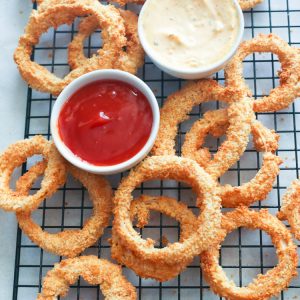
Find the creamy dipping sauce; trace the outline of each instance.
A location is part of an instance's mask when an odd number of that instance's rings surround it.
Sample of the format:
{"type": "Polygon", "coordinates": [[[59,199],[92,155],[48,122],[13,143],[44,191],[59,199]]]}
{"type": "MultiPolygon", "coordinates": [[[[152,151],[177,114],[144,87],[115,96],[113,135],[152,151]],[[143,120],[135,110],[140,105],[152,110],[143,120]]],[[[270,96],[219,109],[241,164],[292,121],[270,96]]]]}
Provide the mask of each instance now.
{"type": "Polygon", "coordinates": [[[229,54],[239,35],[240,22],[237,8],[235,4],[232,0],[148,0],[143,14],[141,19],[143,31],[148,45],[151,49],[155,59],[165,65],[178,69],[193,69],[205,67],[221,61],[229,54]]]}

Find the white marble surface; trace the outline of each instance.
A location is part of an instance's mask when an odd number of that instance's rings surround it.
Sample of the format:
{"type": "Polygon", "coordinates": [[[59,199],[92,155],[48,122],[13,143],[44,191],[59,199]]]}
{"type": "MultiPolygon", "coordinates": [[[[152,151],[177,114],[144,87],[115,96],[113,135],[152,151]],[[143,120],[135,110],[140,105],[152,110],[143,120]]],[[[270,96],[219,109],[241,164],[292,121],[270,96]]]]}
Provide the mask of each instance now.
{"type": "MultiPolygon", "coordinates": [[[[13,60],[13,53],[19,37],[23,30],[32,5],[31,0],[11,0],[7,1],[0,1],[0,26],[1,30],[0,39],[1,50],[0,59],[0,145],[0,152],[15,140],[23,138],[24,132],[27,87],[21,79],[13,60]]],[[[14,214],[10,213],[6,213],[0,210],[0,288],[0,299],[12,299],[14,267],[16,239],[16,223],[14,214]]]]}

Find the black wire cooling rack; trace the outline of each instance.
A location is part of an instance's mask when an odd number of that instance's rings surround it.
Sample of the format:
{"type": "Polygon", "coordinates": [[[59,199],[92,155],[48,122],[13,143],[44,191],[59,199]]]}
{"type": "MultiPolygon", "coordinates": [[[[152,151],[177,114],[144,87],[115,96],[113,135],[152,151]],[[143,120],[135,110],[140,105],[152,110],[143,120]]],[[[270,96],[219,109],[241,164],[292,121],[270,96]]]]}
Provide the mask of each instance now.
{"type": "MultiPolygon", "coordinates": [[[[269,238],[263,232],[240,229],[229,235],[222,246],[220,262],[228,275],[238,286],[246,285],[258,274],[266,271],[277,263],[276,254],[269,238]]],[[[296,102],[286,110],[274,113],[259,114],[258,118],[267,126],[276,130],[281,136],[278,155],[285,161],[272,191],[266,200],[253,206],[254,209],[267,208],[274,214],[279,210],[281,197],[287,186],[299,175],[300,127],[300,105],[296,102]]],[[[253,37],[259,33],[276,33],[294,46],[300,46],[300,0],[266,0],[261,5],[244,13],[246,22],[245,39],[253,37]]],[[[50,199],[47,199],[33,216],[44,229],[53,232],[73,228],[80,228],[92,208],[86,192],[81,185],[71,180],[50,199]]],[[[179,277],[164,283],[139,278],[130,270],[124,268],[124,274],[137,288],[139,299],[219,299],[210,290],[202,276],[198,257],[179,277]]],[[[17,238],[13,299],[34,299],[41,288],[42,279],[48,270],[62,258],[49,254],[36,246],[18,229],[17,238]]],[[[35,60],[56,74],[63,75],[69,71],[67,60],[67,45],[76,33],[77,21],[71,26],[62,26],[55,31],[50,31],[42,37],[33,54],[35,60]]],[[[277,71],[280,67],[276,56],[257,53],[248,57],[244,63],[244,74],[256,97],[263,96],[278,84],[277,71]]],[[[25,139],[39,133],[50,139],[50,115],[55,98],[48,94],[44,94],[28,89],[25,131],[25,139]]],[[[170,93],[180,88],[182,82],[163,73],[147,59],[138,75],[152,88],[161,106],[170,93]]],[[[261,165],[261,158],[253,149],[250,142],[248,149],[238,163],[223,177],[220,181],[237,185],[247,181],[253,177],[261,165]]],[[[191,209],[196,210],[193,197],[189,188],[178,183],[170,181],[157,181],[144,184],[136,190],[136,194],[142,193],[172,196],[187,203],[191,209]]],[[[141,232],[142,235],[156,239],[161,246],[165,237],[170,241],[178,240],[179,228],[177,223],[159,214],[152,214],[150,222],[141,232]]],[[[91,287],[80,278],[77,283],[71,287],[67,299],[101,299],[102,295],[98,287],[91,287]]],[[[191,115],[191,120],[181,125],[177,140],[179,154],[186,131],[194,120],[199,118],[206,110],[218,108],[218,102],[213,102],[195,108],[191,115]]],[[[107,240],[110,236],[111,226],[97,244],[83,254],[93,254],[106,258],[110,258],[109,244],[107,240]]],[[[297,299],[300,295],[300,280],[298,276],[291,284],[289,289],[281,293],[278,299],[297,299]]],[[[101,46],[98,32],[86,41],[85,51],[89,56],[101,46]]],[[[209,139],[207,144],[215,152],[219,144],[219,140],[209,139]]],[[[118,185],[121,175],[109,177],[114,189],[118,185]]],[[[216,79],[222,83],[224,79],[223,73],[216,74],[216,79]]]]}

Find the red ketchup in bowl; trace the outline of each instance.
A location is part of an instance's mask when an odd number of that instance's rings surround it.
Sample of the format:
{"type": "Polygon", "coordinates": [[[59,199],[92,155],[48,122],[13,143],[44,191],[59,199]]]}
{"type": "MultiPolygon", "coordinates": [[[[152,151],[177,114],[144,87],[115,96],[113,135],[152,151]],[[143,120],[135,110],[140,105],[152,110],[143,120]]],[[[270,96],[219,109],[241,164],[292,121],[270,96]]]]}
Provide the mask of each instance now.
{"type": "Polygon", "coordinates": [[[131,85],[117,80],[99,80],[82,87],[73,94],[66,102],[62,108],[58,120],[58,127],[60,138],[73,153],[84,161],[97,166],[112,166],[126,161],[135,156],[144,146],[147,142],[151,133],[153,121],[153,116],[151,107],[147,99],[144,94],[131,85]]]}

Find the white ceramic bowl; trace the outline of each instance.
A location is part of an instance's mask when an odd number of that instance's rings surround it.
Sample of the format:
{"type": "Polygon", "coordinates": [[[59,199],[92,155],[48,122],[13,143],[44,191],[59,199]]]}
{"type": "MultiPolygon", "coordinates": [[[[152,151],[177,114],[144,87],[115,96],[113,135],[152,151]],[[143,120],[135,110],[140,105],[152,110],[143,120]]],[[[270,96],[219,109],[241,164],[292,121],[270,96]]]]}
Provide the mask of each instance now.
{"type": "Polygon", "coordinates": [[[158,103],[151,89],[141,80],[135,76],[123,71],[107,69],[109,70],[99,70],[88,73],[78,78],[72,82],[61,92],[56,101],[53,108],[51,118],[51,130],[53,139],[56,146],[60,153],[72,164],[86,171],[97,174],[108,175],[118,173],[129,169],[140,162],[150,151],[155,141],[159,127],[160,115],[158,103]],[[142,92],[147,98],[152,109],[153,117],[153,124],[149,139],[142,149],[132,158],[119,164],[110,166],[96,166],[83,160],[72,152],[64,143],[60,136],[58,128],[58,119],[62,108],[66,101],[80,88],[92,82],[107,79],[118,80],[132,85],[142,92]]]}
{"type": "MultiPolygon", "coordinates": [[[[232,0],[235,6],[238,13],[239,23],[239,31],[235,42],[232,46],[231,51],[220,61],[216,63],[209,65],[206,67],[187,69],[176,68],[176,66],[172,67],[163,63],[160,59],[159,54],[154,51],[150,46],[145,36],[142,24],[142,19],[149,6],[149,2],[154,0],[147,0],[143,6],[140,13],[139,17],[138,28],[138,32],[141,43],[145,51],[155,65],[162,70],[167,73],[175,77],[191,80],[195,79],[206,78],[223,69],[227,63],[231,60],[238,48],[242,40],[244,31],[244,18],[242,10],[237,0],[232,0]]],[[[157,24],[153,24],[153,26],[160,26],[157,24]]]]}

